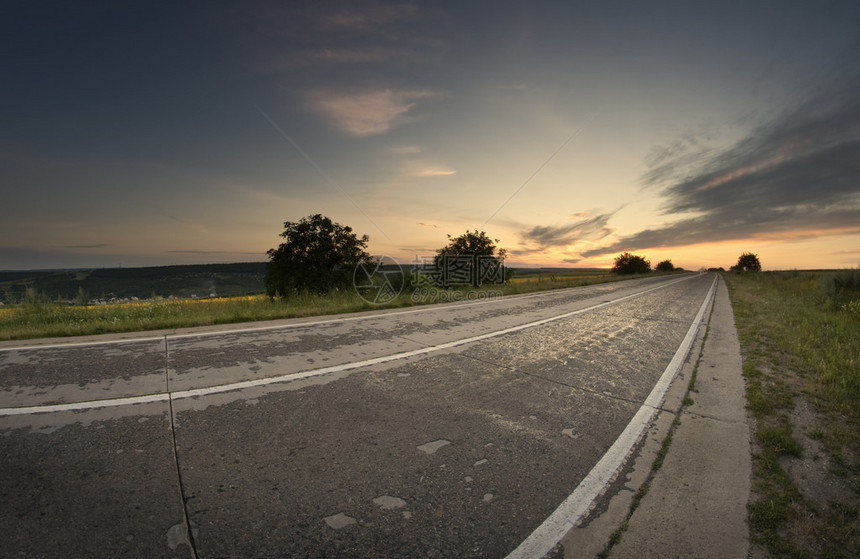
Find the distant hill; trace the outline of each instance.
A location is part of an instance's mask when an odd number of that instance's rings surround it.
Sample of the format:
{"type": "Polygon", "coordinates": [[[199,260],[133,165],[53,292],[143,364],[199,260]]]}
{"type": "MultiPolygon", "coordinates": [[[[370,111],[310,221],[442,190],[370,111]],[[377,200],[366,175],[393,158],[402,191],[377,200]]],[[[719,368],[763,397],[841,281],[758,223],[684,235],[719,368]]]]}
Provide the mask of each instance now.
{"type": "Polygon", "coordinates": [[[149,298],[154,295],[164,297],[174,296],[185,298],[195,295],[199,297],[244,295],[264,292],[265,262],[249,263],[190,265],[134,268],[117,268],[63,271],[24,271],[0,272],[0,299],[7,303],[20,301],[29,286],[51,299],[72,300],[77,299],[82,288],[88,299],[112,299],[149,298]]]}

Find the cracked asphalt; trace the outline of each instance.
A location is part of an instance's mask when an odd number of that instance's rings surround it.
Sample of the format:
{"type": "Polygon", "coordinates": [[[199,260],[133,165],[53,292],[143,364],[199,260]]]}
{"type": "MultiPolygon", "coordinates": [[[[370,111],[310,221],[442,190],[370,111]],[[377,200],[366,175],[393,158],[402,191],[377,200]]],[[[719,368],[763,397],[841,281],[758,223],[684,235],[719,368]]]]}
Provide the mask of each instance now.
{"type": "Polygon", "coordinates": [[[625,428],[671,360],[712,285],[714,276],[689,274],[614,283],[478,303],[461,303],[269,324],[138,335],[135,340],[98,340],[85,344],[0,344],[0,532],[0,557],[505,557],[536,529],[580,483],[625,428]]]}

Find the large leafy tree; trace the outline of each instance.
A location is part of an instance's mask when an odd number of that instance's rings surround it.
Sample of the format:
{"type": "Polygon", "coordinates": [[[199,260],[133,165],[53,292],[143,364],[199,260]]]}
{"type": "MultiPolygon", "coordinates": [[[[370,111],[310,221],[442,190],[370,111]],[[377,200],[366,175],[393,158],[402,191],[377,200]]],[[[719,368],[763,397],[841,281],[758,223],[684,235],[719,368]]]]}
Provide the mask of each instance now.
{"type": "Polygon", "coordinates": [[[369,239],[367,235],[360,237],[353,233],[350,227],[341,225],[320,214],[304,217],[298,222],[284,222],[284,231],[279,235],[285,240],[277,248],[266,252],[270,260],[267,264],[265,278],[266,292],[271,297],[286,297],[297,292],[306,291],[319,293],[351,285],[355,267],[371,258],[365,250],[369,239]]]}
{"type": "Polygon", "coordinates": [[[736,265],[731,268],[734,271],[757,272],[761,271],[761,264],[757,256],[752,253],[745,252],[740,256],[736,265]]]}
{"type": "Polygon", "coordinates": [[[624,252],[615,258],[614,265],[612,269],[612,273],[623,274],[628,274],[649,273],[651,270],[650,262],[642,256],[630,254],[629,252],[624,252]]]}
{"type": "Polygon", "coordinates": [[[467,230],[464,234],[457,237],[448,236],[449,242],[446,246],[438,250],[434,261],[437,274],[443,284],[454,285],[468,284],[477,287],[484,283],[501,283],[506,280],[510,272],[504,268],[505,250],[496,246],[499,240],[489,238],[484,231],[471,231],[467,230]]]}

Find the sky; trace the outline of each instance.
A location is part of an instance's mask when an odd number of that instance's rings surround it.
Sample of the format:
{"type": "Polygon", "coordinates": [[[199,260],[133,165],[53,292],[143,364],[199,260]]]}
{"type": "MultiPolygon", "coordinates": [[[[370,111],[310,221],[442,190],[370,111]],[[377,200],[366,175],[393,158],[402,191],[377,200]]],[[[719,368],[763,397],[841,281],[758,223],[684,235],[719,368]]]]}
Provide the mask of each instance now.
{"type": "Polygon", "coordinates": [[[860,9],[856,1],[815,2],[581,1],[535,2],[50,2],[11,0],[0,23],[0,270],[104,267],[263,261],[287,223],[319,213],[370,238],[368,252],[405,263],[430,256],[466,230],[483,230],[507,251],[507,265],[531,267],[607,267],[624,251],[689,269],[732,266],[744,251],[757,254],[765,270],[860,267],[860,9]]]}

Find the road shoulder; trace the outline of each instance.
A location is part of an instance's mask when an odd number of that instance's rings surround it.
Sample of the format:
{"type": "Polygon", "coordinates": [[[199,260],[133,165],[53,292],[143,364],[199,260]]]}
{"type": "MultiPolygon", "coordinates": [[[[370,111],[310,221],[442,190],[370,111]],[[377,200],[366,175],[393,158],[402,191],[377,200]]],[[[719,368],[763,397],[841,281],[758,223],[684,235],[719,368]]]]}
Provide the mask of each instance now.
{"type": "Polygon", "coordinates": [[[609,494],[580,527],[575,528],[564,540],[565,557],[595,557],[605,550],[611,538],[615,540],[610,553],[611,557],[747,557],[749,546],[747,507],[750,490],[751,464],[749,433],[740,349],[731,306],[725,284],[720,279],[711,317],[697,367],[698,350],[695,346],[687,364],[674,382],[661,413],[656,416],[639,451],[609,494]],[[672,438],[660,468],[652,472],[652,466],[666,436],[671,430],[672,438]],[[693,390],[686,391],[694,371],[696,376],[693,390]],[[635,499],[638,503],[631,516],[629,511],[635,499]]]}

